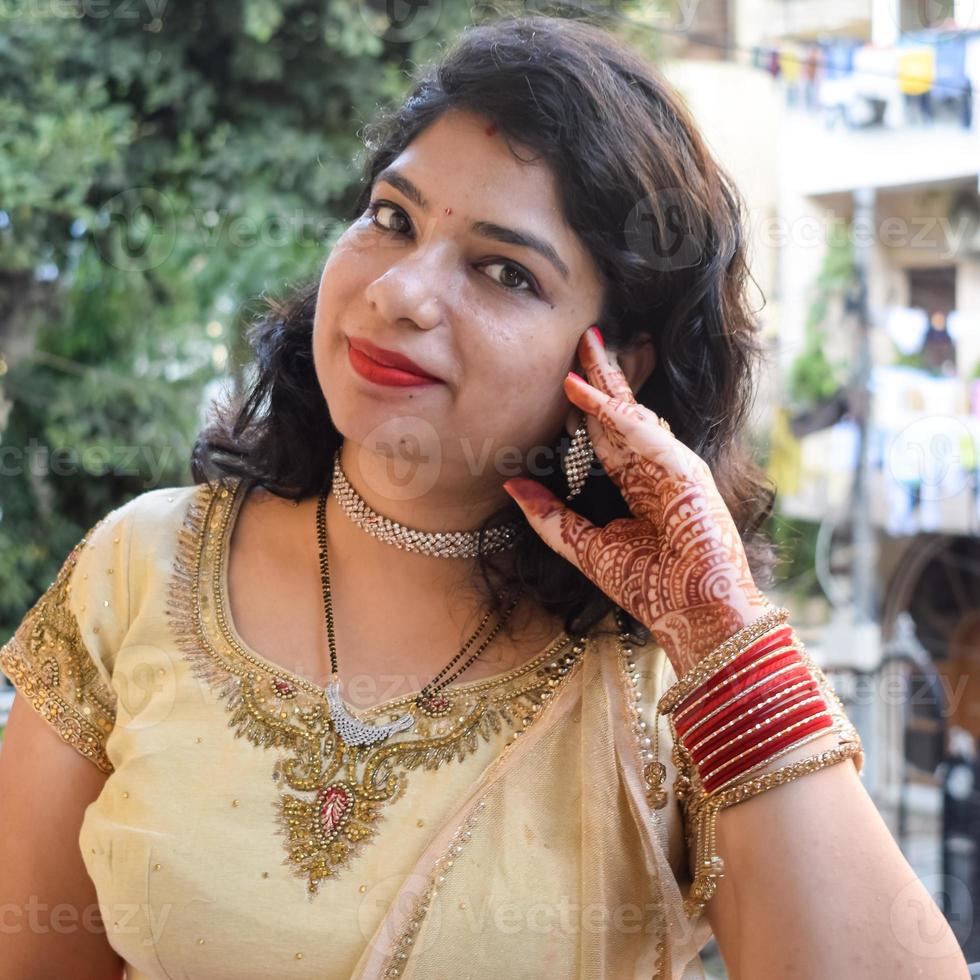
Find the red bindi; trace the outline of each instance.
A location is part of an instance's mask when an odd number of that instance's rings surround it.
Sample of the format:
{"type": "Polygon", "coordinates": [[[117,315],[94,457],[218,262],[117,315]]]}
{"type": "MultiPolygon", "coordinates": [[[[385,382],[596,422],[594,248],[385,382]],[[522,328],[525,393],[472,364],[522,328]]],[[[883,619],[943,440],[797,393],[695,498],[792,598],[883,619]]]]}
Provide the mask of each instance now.
{"type": "Polygon", "coordinates": [[[488,137],[495,135],[498,129],[498,125],[495,123],[490,124],[485,131],[488,137]]]}

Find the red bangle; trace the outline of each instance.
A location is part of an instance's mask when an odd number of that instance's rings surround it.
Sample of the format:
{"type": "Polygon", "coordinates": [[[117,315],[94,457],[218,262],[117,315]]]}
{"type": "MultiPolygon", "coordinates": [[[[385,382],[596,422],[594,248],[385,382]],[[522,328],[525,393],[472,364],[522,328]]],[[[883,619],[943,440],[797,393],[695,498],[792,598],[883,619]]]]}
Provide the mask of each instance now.
{"type": "MultiPolygon", "coordinates": [[[[713,696],[681,722],[675,723],[678,734],[682,737],[713,710],[721,705],[731,696],[741,699],[747,696],[752,697],[764,688],[748,689],[752,685],[748,686],[738,694],[733,686],[729,691],[721,693],[717,698],[713,696]]],[[[775,658],[767,664],[772,669],[766,672],[774,674],[782,668],[792,666],[792,669],[766,681],[766,685],[777,683],[788,675],[797,674],[809,675],[799,656],[798,651],[790,651],[783,656],[775,658]]],[[[753,683],[761,682],[765,675],[754,678],[753,683]]]]}
{"type": "Polygon", "coordinates": [[[767,743],[756,751],[738,760],[736,764],[730,763],[720,768],[712,770],[702,778],[702,785],[707,793],[711,793],[719,786],[731,780],[760,762],[777,754],[784,747],[812,732],[833,726],[833,720],[825,710],[800,727],[785,733],[779,738],[767,743]]]}
{"type": "MultiPolygon", "coordinates": [[[[677,700],[665,695],[660,703],[667,714],[677,747],[691,767],[689,776],[709,795],[719,787],[736,786],[742,777],[779,755],[781,751],[834,726],[833,719],[813,668],[791,626],[784,622],[757,637],[737,653],[733,648],[739,634],[715,650],[693,676],[701,678],[700,683],[677,700]]],[[[688,687],[686,677],[677,682],[681,691],[688,687]]]]}
{"type": "Polygon", "coordinates": [[[772,650],[789,642],[791,638],[792,629],[787,625],[765,635],[745,649],[731,662],[703,682],[680,701],[673,712],[675,719],[679,717],[708,690],[713,692],[735,673],[772,650]]]}
{"type": "Polygon", "coordinates": [[[765,688],[751,692],[752,698],[739,704],[734,704],[721,713],[699,732],[687,733],[679,736],[685,746],[690,746],[692,750],[700,746],[704,738],[713,739],[717,737],[730,738],[760,718],[760,711],[770,715],[787,706],[789,699],[795,697],[801,692],[813,693],[818,688],[804,668],[800,667],[787,675],[772,679],[765,688]],[[744,714],[741,722],[723,732],[719,731],[724,725],[744,714]],[[769,704],[763,703],[773,697],[769,704]]]}
{"type": "MultiPolygon", "coordinates": [[[[791,692],[783,699],[767,706],[762,714],[754,713],[742,719],[739,724],[728,730],[718,733],[707,742],[700,744],[695,752],[689,752],[700,769],[704,759],[720,746],[736,742],[748,731],[758,725],[762,725],[767,728],[772,725],[769,734],[774,734],[794,719],[794,713],[787,714],[773,722],[773,716],[783,711],[787,711],[817,693],[816,686],[812,681],[810,685],[791,692]]],[[[752,743],[741,743],[730,748],[709,760],[711,766],[721,762],[744,750],[752,743]]],[[[810,709],[810,705],[804,705],[803,709],[810,709]]]]}

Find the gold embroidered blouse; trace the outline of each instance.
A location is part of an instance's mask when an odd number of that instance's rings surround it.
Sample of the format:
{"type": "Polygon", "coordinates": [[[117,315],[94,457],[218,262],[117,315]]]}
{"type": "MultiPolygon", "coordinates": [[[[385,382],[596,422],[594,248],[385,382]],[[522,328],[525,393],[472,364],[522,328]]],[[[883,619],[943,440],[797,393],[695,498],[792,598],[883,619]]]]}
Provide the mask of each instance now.
{"type": "MultiPolygon", "coordinates": [[[[703,916],[688,922],[679,910],[690,881],[680,808],[671,792],[666,807],[653,809],[643,781],[656,699],[676,677],[660,646],[622,646],[611,615],[589,638],[560,636],[522,666],[487,679],[450,685],[446,703],[378,746],[349,750],[334,736],[322,688],[258,655],[241,640],[230,617],[227,589],[228,548],[244,485],[230,481],[146,492],[101,519],[68,555],[58,576],[0,652],[0,668],[60,735],[108,775],[103,790],[85,813],[78,842],[113,946],[128,963],[128,980],[185,976],[249,978],[490,977],[703,977],[698,953],[711,933],[703,916]]],[[[402,696],[355,715],[378,724],[408,711],[413,698],[402,696]]],[[[673,785],[668,725],[660,718],[660,755],[673,785]]]]}

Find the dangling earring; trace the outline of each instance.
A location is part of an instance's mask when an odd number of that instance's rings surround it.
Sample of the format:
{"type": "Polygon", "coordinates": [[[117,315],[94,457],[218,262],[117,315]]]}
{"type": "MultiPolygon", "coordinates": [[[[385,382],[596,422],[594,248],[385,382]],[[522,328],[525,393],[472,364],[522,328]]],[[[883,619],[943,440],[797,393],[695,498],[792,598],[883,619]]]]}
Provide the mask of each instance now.
{"type": "Polygon", "coordinates": [[[562,467],[569,490],[565,500],[570,500],[580,493],[584,485],[592,461],[594,457],[594,450],[589,437],[586,422],[586,417],[584,414],[580,423],[573,436],[568,450],[562,460],[562,467]]]}

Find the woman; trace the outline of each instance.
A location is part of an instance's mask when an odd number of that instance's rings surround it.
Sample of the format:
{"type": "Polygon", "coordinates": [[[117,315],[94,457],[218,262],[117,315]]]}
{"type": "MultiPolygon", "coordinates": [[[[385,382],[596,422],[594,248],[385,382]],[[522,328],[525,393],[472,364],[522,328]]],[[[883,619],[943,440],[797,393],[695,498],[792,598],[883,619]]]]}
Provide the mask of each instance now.
{"type": "Polygon", "coordinates": [[[470,29],[397,110],[370,128],[366,190],[316,284],[274,311],[256,328],[257,370],[244,403],[226,405],[194,447],[194,486],[149,491],[103,518],[66,560],[62,572],[0,655],[0,664],[36,710],[14,703],[0,770],[5,818],[3,901],[19,913],[30,894],[101,914],[102,921],[41,937],[39,928],[17,930],[4,958],[9,977],[72,975],[148,977],[703,977],[698,953],[713,930],[733,977],[966,975],[955,941],[880,820],[860,781],[861,744],[832,689],[757,587],[772,559],[756,531],[772,501],[739,441],[756,341],[742,292],[746,270],[737,196],[655,69],[604,32],[583,24],[532,16],[470,29]],[[782,708],[768,743],[730,705],[757,707],[760,690],[782,708]],[[944,928],[917,945],[895,931],[931,915],[944,928]],[[713,810],[730,785],[756,794],[713,810]]]}

